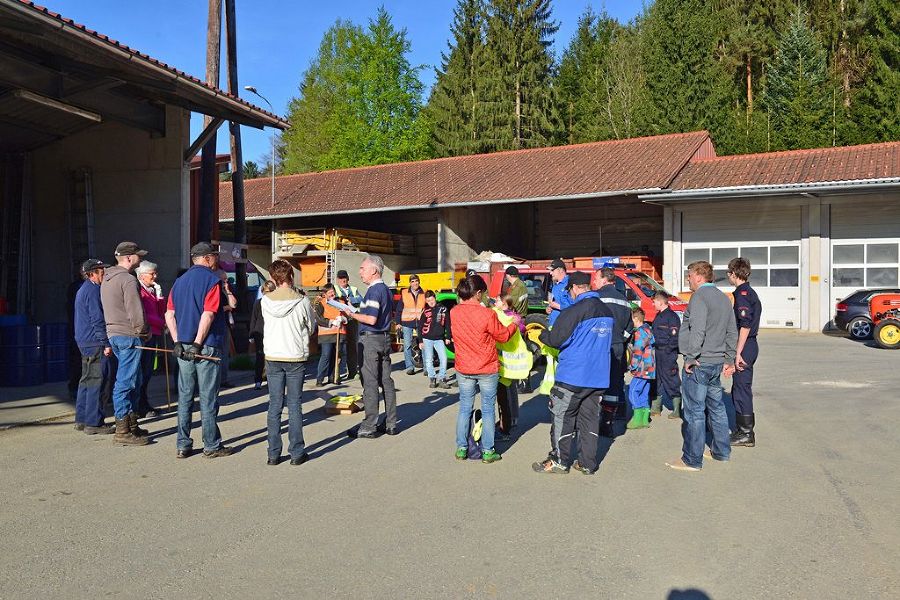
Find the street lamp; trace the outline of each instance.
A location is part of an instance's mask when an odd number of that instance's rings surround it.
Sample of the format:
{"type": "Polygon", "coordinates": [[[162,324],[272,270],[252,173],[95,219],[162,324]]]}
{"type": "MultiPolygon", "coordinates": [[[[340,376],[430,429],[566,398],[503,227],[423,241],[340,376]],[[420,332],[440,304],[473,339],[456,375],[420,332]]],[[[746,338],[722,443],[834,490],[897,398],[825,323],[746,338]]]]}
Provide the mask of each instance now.
{"type": "MultiPolygon", "coordinates": [[[[271,208],[275,208],[275,167],[276,163],[275,160],[275,135],[273,131],[272,138],[272,147],[271,170],[271,208]]],[[[271,112],[274,113],[274,109],[271,103],[264,96],[260,94],[254,86],[246,85],[244,89],[261,98],[269,107],[271,112]]]]}

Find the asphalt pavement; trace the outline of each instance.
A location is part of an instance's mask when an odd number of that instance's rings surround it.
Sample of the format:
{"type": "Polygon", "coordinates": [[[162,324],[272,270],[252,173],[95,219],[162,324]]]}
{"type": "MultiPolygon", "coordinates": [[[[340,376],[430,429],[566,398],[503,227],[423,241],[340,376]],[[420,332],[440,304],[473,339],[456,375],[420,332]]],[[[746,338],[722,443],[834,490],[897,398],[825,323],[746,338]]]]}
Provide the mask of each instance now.
{"type": "MultiPolygon", "coordinates": [[[[225,392],[219,421],[225,441],[239,452],[230,457],[175,459],[174,413],[146,422],[154,443],[145,447],[116,447],[109,436],[89,436],[73,431],[70,417],[0,432],[0,598],[365,598],[618,598],[651,599],[809,598],[897,598],[900,528],[896,505],[900,497],[898,376],[900,355],[835,336],[764,331],[756,378],[757,448],[734,448],[731,462],[706,464],[700,473],[675,473],[663,464],[681,453],[679,422],[657,417],[649,429],[629,432],[602,446],[603,459],[598,474],[538,475],[530,463],[544,457],[549,446],[546,396],[523,395],[519,434],[499,447],[504,460],[490,465],[453,459],[457,393],[428,389],[425,376],[404,374],[395,355],[401,435],[356,441],[344,435],[362,416],[327,416],[322,409],[326,395],[358,388],[358,383],[317,390],[306,381],[304,431],[312,461],[300,466],[266,466],[266,396],[246,385],[225,392]]],[[[199,414],[195,414],[194,447],[200,448],[199,414]]]]}

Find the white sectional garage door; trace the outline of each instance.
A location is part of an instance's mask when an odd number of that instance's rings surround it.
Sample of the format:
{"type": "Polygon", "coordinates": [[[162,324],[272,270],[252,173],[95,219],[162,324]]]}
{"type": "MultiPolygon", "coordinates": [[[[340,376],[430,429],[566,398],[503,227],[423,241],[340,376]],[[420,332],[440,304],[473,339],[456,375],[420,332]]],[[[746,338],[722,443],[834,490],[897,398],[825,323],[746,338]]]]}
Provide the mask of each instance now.
{"type": "MultiPolygon", "coordinates": [[[[751,284],[757,292],[763,305],[761,327],[784,328],[799,328],[801,324],[801,308],[803,300],[801,292],[801,207],[765,207],[756,202],[721,212],[712,210],[684,212],[682,228],[682,267],[696,260],[709,260],[714,267],[717,286],[727,292],[734,291],[726,276],[727,263],[734,257],[741,256],[750,260],[752,267],[751,284]]],[[[687,291],[685,279],[683,290],[687,291]]]]}
{"type": "Polygon", "coordinates": [[[685,266],[696,260],[709,260],[714,268],[716,285],[726,292],[733,292],[733,287],[726,276],[727,264],[733,258],[739,256],[749,259],[752,265],[751,284],[758,294],[763,305],[761,327],[779,327],[798,328],[800,324],[801,296],[800,281],[800,243],[784,241],[773,244],[762,244],[751,242],[743,242],[732,245],[685,245],[683,250],[685,266]]]}
{"type": "Polygon", "coordinates": [[[897,287],[900,282],[900,203],[895,202],[857,202],[841,205],[833,205],[831,211],[831,296],[832,306],[856,290],[863,288],[897,287]]]}

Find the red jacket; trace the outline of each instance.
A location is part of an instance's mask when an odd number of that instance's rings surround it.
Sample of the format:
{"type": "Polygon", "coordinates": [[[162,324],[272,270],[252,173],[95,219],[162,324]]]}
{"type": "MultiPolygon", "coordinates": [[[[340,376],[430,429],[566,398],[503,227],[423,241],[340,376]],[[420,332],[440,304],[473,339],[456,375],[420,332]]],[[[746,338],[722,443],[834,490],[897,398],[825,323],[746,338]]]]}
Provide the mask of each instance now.
{"type": "Polygon", "coordinates": [[[514,323],[504,327],[500,322],[495,311],[479,304],[461,303],[451,309],[451,321],[453,325],[452,337],[455,348],[455,368],[457,372],[467,375],[491,374],[499,372],[499,364],[496,343],[507,342],[518,329],[514,323]]]}
{"type": "Polygon", "coordinates": [[[166,325],[165,324],[164,316],[166,308],[166,302],[165,298],[158,298],[154,292],[146,289],[144,286],[139,284],[141,301],[143,306],[146,321],[152,335],[161,335],[166,325]]]}

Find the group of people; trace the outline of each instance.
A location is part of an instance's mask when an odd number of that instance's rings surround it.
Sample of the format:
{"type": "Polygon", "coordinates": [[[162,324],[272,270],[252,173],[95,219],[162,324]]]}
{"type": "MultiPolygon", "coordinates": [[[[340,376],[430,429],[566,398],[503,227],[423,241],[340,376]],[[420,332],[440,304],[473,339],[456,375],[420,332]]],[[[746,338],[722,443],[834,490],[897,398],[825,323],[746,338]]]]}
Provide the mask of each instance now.
{"type": "MultiPolygon", "coordinates": [[[[683,455],[667,465],[680,470],[700,470],[708,424],[712,441],[705,457],[728,461],[731,445],[753,446],[752,371],[759,350],[756,341],[761,305],[750,285],[750,262],[738,257],[729,264],[728,277],[736,286],[734,307],[713,282],[713,270],[706,261],[688,265],[688,280],[693,294],[682,321],[670,310],[668,295],[659,292],[653,300],[658,313],[651,327],[616,288],[614,270],[568,273],[562,259],[550,262],[553,285],[547,308],[550,327],[531,339],[545,348],[556,366],[549,398],[551,452],[532,468],[541,473],[596,472],[599,435],[614,436],[614,419],[623,412],[626,370],[632,374],[627,396],[634,412],[626,428],[641,429],[669,405],[672,418],[682,417],[683,455]],[[733,395],[737,414],[737,430],[730,434],[722,398],[721,375],[734,377],[733,395]],[[678,373],[678,354],[685,356],[681,379],[678,373]]],[[[515,266],[508,267],[499,297],[491,299],[484,278],[471,272],[456,287],[458,303],[449,310],[413,276],[396,312],[392,293],[382,279],[385,263],[376,255],[367,255],[359,267],[359,277],[368,287],[362,296],[342,270],[335,285],[326,285],[314,302],[294,286],[294,268],[284,260],[274,260],[251,319],[250,332],[257,350],[256,388],[260,389],[265,371],[269,392],[267,465],[282,462],[281,417],[288,410],[288,455],[293,466],[308,461],[302,430],[302,396],[311,339],[316,335],[321,352],[315,375],[318,385],[361,374],[365,418],[347,434],[356,439],[399,434],[396,391],[391,372],[391,332],[395,317],[401,329],[407,373],[415,373],[412,354],[417,334],[431,388],[447,388],[446,344],[453,341],[459,398],[456,432],[456,459],[469,459],[475,397],[481,393],[480,459],[486,464],[502,460],[494,439],[505,439],[518,424],[518,380],[529,378],[532,354],[525,349],[527,292],[515,266]],[[501,413],[495,429],[495,404],[501,413]]],[[[218,250],[204,241],[191,248],[191,266],[178,277],[166,297],[156,282],[156,265],[144,259],[147,252],[131,241],[116,246],[114,267],[92,258],[82,265],[84,281],[75,299],[75,334],[83,360],[76,406],[76,427],[90,434],[112,433],[117,444],[147,445],[147,432],[138,426],[138,418],[153,410],[146,401],[146,387],[165,328],[172,339],[178,374],[177,459],[192,455],[191,418],[194,396],[199,398],[204,457],[228,457],[217,423],[229,313],[236,303],[218,267],[218,250]],[[99,391],[112,378],[115,428],[104,426],[99,391]]]]}
{"type": "Polygon", "coordinates": [[[633,412],[626,429],[648,428],[650,417],[660,415],[664,404],[673,409],[668,418],[682,418],[683,455],[665,464],[679,471],[700,471],[704,458],[729,461],[731,446],[755,446],[752,382],[754,364],[758,356],[757,337],[762,307],[758,296],[749,284],[751,264],[741,257],[730,260],[726,275],[734,287],[734,303],[715,285],[713,267],[706,261],[693,262],[686,270],[692,295],[682,320],[669,308],[669,295],[662,291],[652,298],[657,313],[651,327],[642,308],[633,308],[614,287],[615,271],[601,268],[592,287],[589,274],[578,272],[567,274],[561,260],[550,265],[554,285],[550,305],[552,327],[540,334],[540,342],[559,350],[554,384],[549,394],[551,451],[546,459],[532,466],[539,473],[568,473],[571,467],[586,474],[595,473],[598,436],[613,437],[613,417],[620,409],[626,369],[631,375],[627,396],[633,412]],[[733,376],[732,396],[736,414],[736,429],[731,433],[723,398],[722,376],[733,376]],[[684,356],[681,378],[678,371],[678,354],[684,356]],[[651,402],[650,395],[655,379],[657,392],[651,402]],[[630,357],[627,366],[624,361],[626,343],[630,357]]]}

